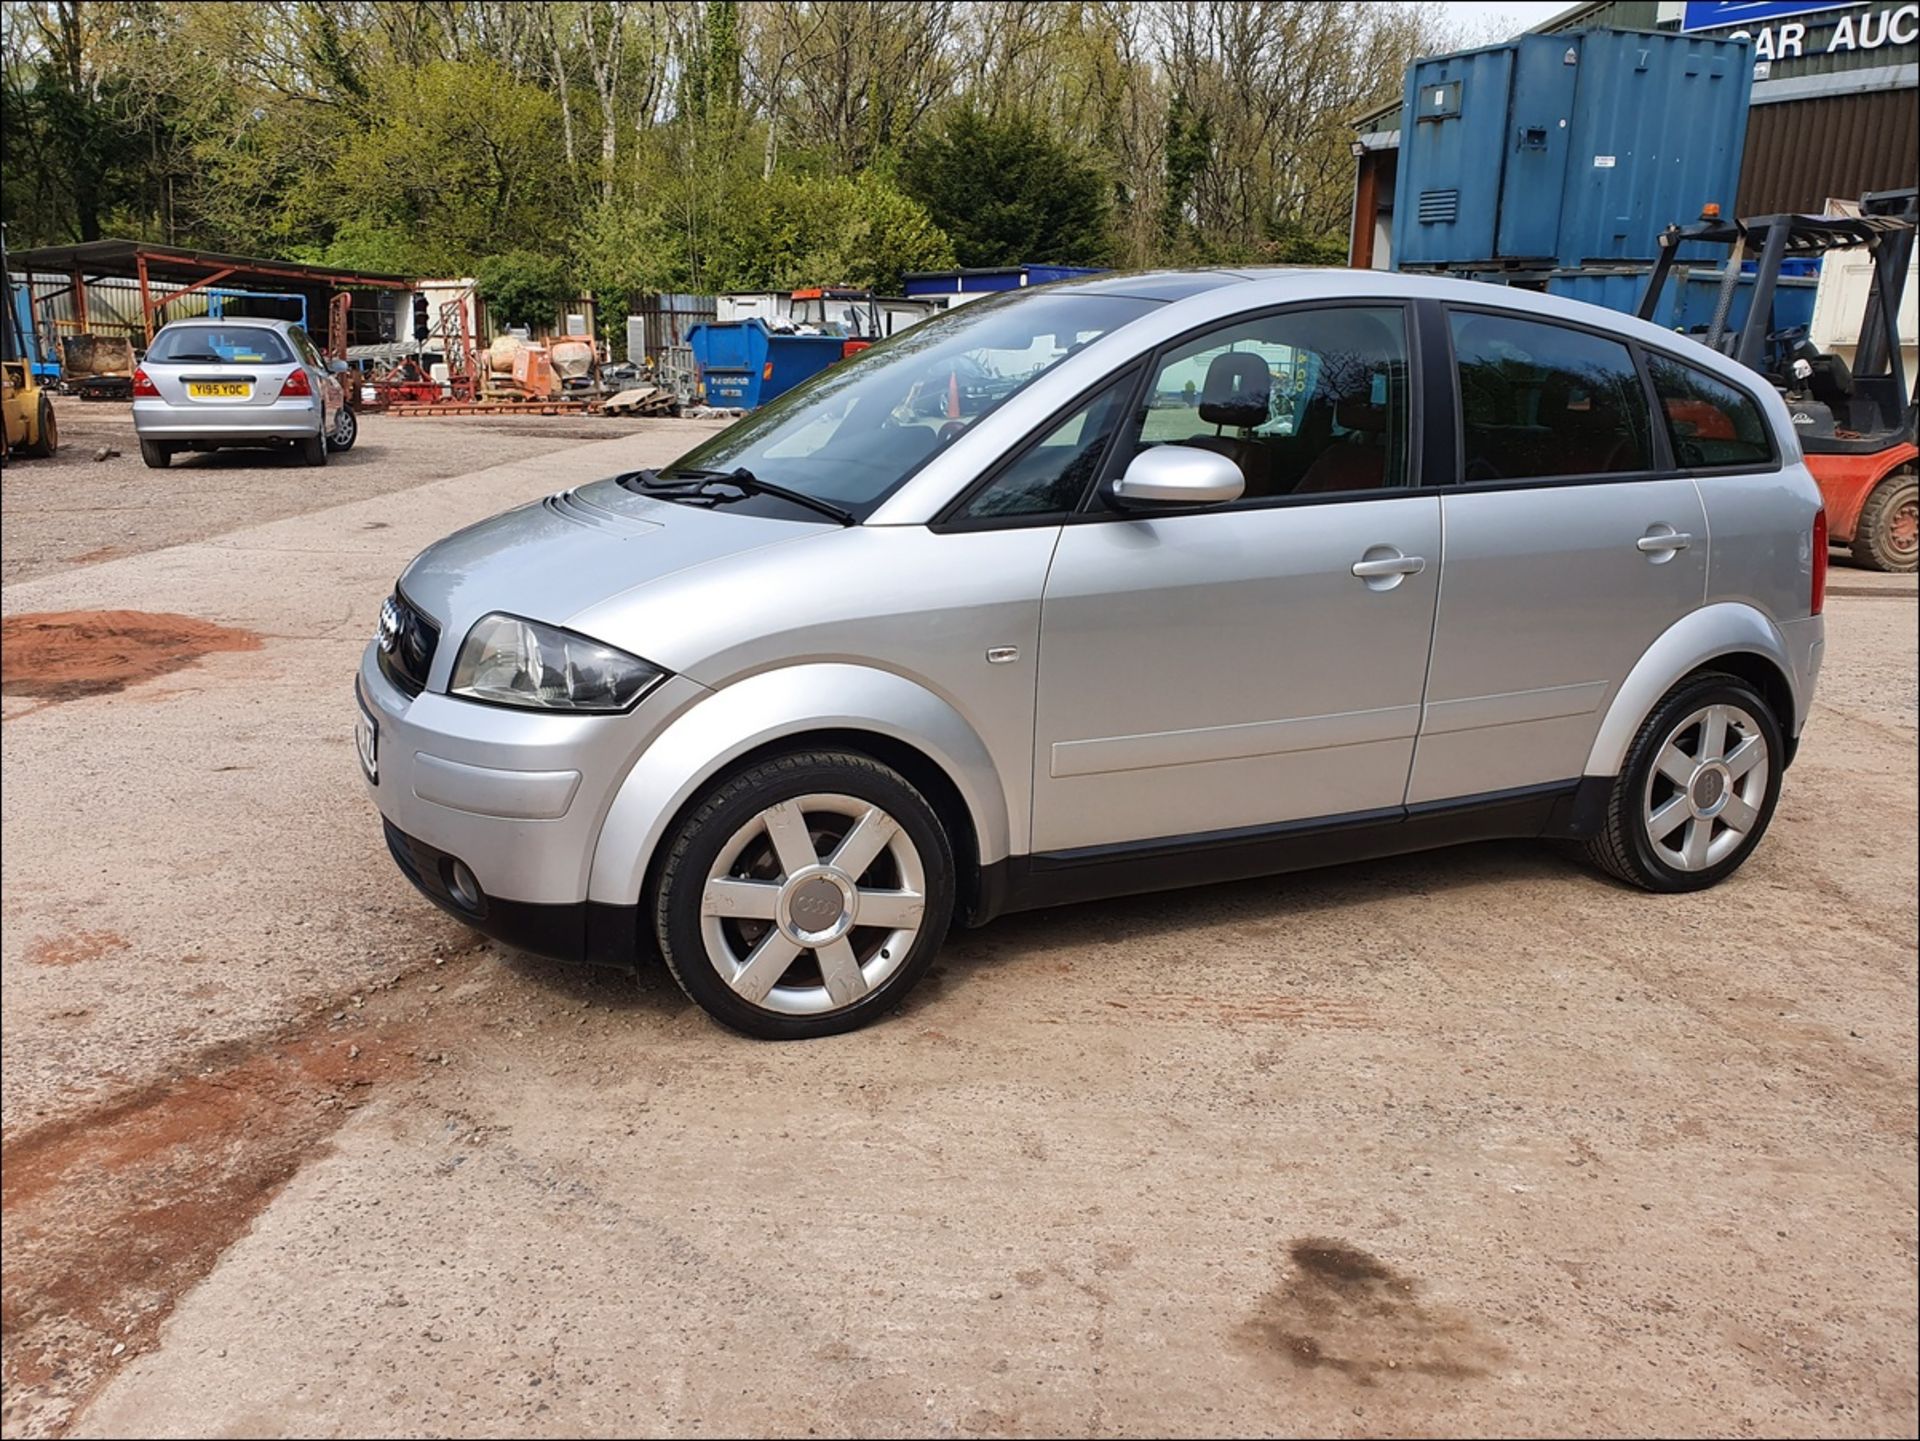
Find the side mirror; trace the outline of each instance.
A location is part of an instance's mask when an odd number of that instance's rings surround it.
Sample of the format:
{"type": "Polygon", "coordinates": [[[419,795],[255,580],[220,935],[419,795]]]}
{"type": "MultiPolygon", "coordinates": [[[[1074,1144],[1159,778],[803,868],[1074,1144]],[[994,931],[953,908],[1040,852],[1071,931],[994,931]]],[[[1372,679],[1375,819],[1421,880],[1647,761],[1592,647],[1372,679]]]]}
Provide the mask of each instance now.
{"type": "Polygon", "coordinates": [[[341,375],[347,373],[350,368],[346,360],[335,358],[328,361],[328,372],[334,375],[341,375]]]}
{"type": "Polygon", "coordinates": [[[1244,476],[1235,461],[1215,451],[1188,446],[1164,445],[1144,450],[1133,458],[1123,475],[1112,482],[1108,494],[1119,508],[1149,510],[1165,506],[1203,507],[1237,500],[1245,490],[1244,476]]]}

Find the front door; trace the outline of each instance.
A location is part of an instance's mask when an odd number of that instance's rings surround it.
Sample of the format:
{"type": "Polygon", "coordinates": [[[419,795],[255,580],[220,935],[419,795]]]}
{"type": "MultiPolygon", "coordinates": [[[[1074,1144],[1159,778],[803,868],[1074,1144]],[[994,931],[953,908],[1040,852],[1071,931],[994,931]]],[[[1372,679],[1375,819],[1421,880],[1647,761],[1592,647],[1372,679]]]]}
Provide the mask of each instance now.
{"type": "Polygon", "coordinates": [[[1396,810],[1402,804],[1414,748],[1439,581],[1440,497],[1408,491],[1409,377],[1405,313],[1394,307],[1297,309],[1234,324],[1169,349],[1150,367],[1150,390],[1124,441],[1121,460],[1151,444],[1195,444],[1230,454],[1248,479],[1240,502],[1206,512],[1083,516],[1064,525],[1044,594],[1039,653],[1033,831],[1036,853],[1188,837],[1304,819],[1396,810]]]}

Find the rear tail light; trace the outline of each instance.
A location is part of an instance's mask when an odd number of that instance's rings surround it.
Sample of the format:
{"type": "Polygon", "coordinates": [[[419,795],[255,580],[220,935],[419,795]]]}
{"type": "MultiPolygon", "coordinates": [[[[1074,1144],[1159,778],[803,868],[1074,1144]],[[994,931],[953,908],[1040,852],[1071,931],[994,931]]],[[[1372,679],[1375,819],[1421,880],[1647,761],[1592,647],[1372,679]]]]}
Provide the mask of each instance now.
{"type": "Polygon", "coordinates": [[[1828,522],[1824,507],[1817,512],[1812,529],[1812,556],[1811,615],[1818,616],[1823,613],[1827,585],[1828,563],[1828,522]]]}
{"type": "Polygon", "coordinates": [[[158,398],[160,393],[152,378],[142,368],[138,368],[133,374],[131,394],[135,398],[158,398]]]}
{"type": "Polygon", "coordinates": [[[292,397],[309,397],[313,394],[310,382],[304,369],[297,367],[285,378],[279,393],[281,398],[292,397]]]}

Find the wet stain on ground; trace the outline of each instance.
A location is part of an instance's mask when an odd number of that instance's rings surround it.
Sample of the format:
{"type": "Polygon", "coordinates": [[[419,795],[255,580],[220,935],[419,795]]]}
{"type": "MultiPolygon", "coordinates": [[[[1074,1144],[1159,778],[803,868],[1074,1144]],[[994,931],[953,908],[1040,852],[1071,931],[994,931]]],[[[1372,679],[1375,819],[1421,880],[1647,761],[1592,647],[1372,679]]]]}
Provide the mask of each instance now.
{"type": "Polygon", "coordinates": [[[111,693],[174,672],[214,652],[259,650],[262,642],[257,634],[184,615],[123,610],[95,610],[18,614],[0,620],[0,694],[37,697],[49,704],[111,693]]]}
{"type": "Polygon", "coordinates": [[[1366,1251],[1332,1238],[1299,1238],[1288,1246],[1278,1282],[1238,1334],[1243,1347],[1254,1355],[1282,1360],[1293,1370],[1334,1372],[1361,1387],[1372,1387],[1389,1378],[1411,1375],[1455,1382],[1487,1376],[1505,1355],[1502,1347],[1482,1334],[1471,1316],[1420,1300],[1418,1283],[1366,1251]]]}

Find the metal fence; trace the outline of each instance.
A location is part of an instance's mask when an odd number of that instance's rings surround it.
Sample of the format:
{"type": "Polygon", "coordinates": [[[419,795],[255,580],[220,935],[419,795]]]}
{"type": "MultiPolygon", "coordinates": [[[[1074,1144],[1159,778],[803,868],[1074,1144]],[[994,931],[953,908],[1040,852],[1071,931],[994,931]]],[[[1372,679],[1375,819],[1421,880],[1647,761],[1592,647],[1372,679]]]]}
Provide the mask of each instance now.
{"type": "Polygon", "coordinates": [[[627,317],[627,361],[637,365],[650,358],[657,363],[675,363],[673,352],[686,353],[689,333],[695,325],[715,321],[716,303],[714,296],[673,293],[664,293],[646,297],[639,309],[627,317]]]}

